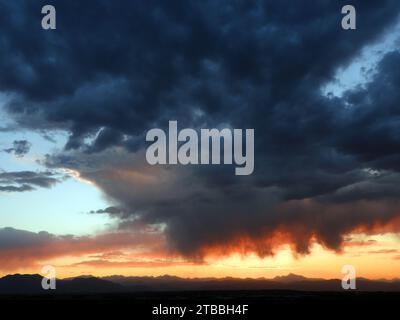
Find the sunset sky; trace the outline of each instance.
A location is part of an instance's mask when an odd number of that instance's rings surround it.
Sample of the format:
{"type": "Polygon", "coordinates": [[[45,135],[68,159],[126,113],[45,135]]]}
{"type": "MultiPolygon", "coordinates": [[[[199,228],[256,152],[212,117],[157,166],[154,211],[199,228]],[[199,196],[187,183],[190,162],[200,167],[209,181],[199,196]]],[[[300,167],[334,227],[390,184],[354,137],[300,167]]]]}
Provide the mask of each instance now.
{"type": "Polygon", "coordinates": [[[335,1],[282,1],[26,1],[0,0],[0,275],[15,273],[40,273],[44,265],[54,265],[60,278],[81,275],[175,275],[183,277],[272,277],[293,273],[316,278],[341,278],[342,265],[350,264],[356,268],[357,276],[376,279],[400,278],[400,6],[399,0],[351,1],[357,11],[357,30],[343,30],[341,9],[347,2],[335,1]],[[177,120],[179,128],[255,128],[255,170],[250,176],[236,176],[232,165],[149,165],[146,161],[146,132],[153,128],[167,128],[169,120],[177,120]],[[41,7],[46,4],[53,4],[57,11],[57,30],[41,29],[41,7]]]}

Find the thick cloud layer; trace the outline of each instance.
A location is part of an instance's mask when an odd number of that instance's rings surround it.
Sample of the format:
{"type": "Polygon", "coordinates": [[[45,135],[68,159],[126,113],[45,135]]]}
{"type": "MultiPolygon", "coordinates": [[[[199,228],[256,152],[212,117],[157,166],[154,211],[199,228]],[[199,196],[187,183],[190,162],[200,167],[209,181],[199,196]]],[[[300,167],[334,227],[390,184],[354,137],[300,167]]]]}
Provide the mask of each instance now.
{"type": "Polygon", "coordinates": [[[172,247],[184,254],[194,256],[215,248],[239,247],[263,254],[271,254],[276,243],[289,242],[298,252],[307,252],[310,242],[315,240],[330,248],[339,249],[344,235],[355,230],[369,231],[384,230],[399,231],[399,119],[400,52],[388,53],[380,63],[373,79],[366,86],[346,91],[342,97],[323,96],[320,88],[333,79],[337,68],[344,66],[359,54],[361,49],[389,29],[400,13],[400,3],[396,0],[380,1],[353,1],[359,18],[356,31],[345,31],[340,28],[342,1],[269,1],[250,2],[246,1],[151,1],[147,2],[101,1],[94,3],[54,1],[58,14],[57,31],[45,31],[40,28],[41,1],[18,3],[1,1],[0,21],[1,35],[0,54],[7,58],[0,61],[0,90],[13,96],[5,108],[21,127],[41,130],[62,129],[71,133],[63,153],[48,155],[46,165],[53,168],[66,167],[79,171],[83,177],[96,183],[120,209],[108,213],[121,219],[121,228],[150,224],[161,225],[172,247]],[[228,166],[174,167],[150,167],[144,162],[144,132],[154,127],[166,127],[169,120],[177,120],[180,127],[209,128],[226,126],[255,129],[255,172],[250,177],[236,177],[228,166]]]}

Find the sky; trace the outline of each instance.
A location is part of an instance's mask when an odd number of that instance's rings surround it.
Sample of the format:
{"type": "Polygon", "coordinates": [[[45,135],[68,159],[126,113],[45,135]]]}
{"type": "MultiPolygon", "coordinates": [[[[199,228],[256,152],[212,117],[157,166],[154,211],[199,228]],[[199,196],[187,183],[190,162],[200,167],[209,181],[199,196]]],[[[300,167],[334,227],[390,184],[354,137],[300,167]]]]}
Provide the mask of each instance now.
{"type": "Polygon", "coordinates": [[[359,276],[376,279],[400,278],[400,89],[400,4],[397,0],[371,1],[352,1],[357,13],[357,30],[341,29],[343,1],[315,1],[311,7],[306,1],[151,1],[147,3],[132,1],[15,1],[0,1],[0,275],[15,273],[39,273],[44,265],[54,265],[60,278],[88,274],[102,276],[115,274],[153,276],[168,274],[184,277],[271,277],[293,273],[309,277],[340,278],[342,265],[353,264],[359,276]],[[153,128],[167,128],[170,120],[177,120],[179,128],[251,128],[255,130],[255,169],[250,176],[236,176],[232,165],[149,165],[146,161],[146,132],[153,128]],[[44,4],[53,4],[57,13],[57,30],[42,30],[41,9],[44,4]]]}

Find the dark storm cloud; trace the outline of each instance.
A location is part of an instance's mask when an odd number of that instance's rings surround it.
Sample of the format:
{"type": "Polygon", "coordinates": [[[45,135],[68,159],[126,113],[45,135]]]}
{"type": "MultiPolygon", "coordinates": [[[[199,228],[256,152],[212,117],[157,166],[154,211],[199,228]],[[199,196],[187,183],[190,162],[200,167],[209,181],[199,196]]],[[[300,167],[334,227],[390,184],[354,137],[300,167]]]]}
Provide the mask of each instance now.
{"type": "Polygon", "coordinates": [[[11,94],[6,109],[21,127],[43,130],[62,129],[71,133],[64,152],[47,156],[48,167],[65,167],[78,170],[83,178],[93,181],[102,188],[111,200],[121,204],[123,211],[110,214],[120,217],[122,227],[137,222],[164,225],[171,246],[188,255],[208,247],[238,243],[244,238],[254,244],[253,249],[261,254],[271,253],[274,244],[264,239],[274,237],[278,231],[285,234],[299,252],[306,252],[312,238],[331,248],[339,248],[344,234],[358,228],[372,230],[374,226],[390,224],[399,212],[397,203],[399,174],[399,96],[400,60],[398,52],[386,54],[370,84],[344,93],[343,97],[326,97],[321,94],[321,87],[333,79],[337,69],[347,64],[359,54],[361,49],[381,35],[396,21],[400,11],[400,3],[396,0],[380,1],[353,1],[358,13],[357,31],[344,31],[340,27],[342,1],[234,1],[156,1],[140,2],[116,1],[78,2],[54,1],[57,13],[57,31],[43,31],[40,26],[41,1],[17,3],[0,1],[4,9],[0,11],[1,45],[0,90],[11,94]],[[167,126],[169,120],[178,120],[179,127],[210,128],[226,124],[236,128],[255,128],[255,172],[249,177],[236,177],[228,167],[149,167],[143,159],[144,135],[149,128],[167,126]]]}
{"type": "Polygon", "coordinates": [[[49,188],[53,186],[61,181],[61,177],[55,173],[49,171],[39,172],[28,171],[8,172],[0,171],[0,191],[9,192],[16,192],[31,191],[35,189],[36,187],[49,188]]]}
{"type": "Polygon", "coordinates": [[[358,89],[348,92],[345,97],[346,101],[352,106],[344,123],[343,130],[337,136],[337,140],[338,148],[344,152],[353,154],[360,160],[371,164],[373,167],[378,168],[398,171],[400,167],[398,160],[400,145],[400,131],[399,122],[400,110],[399,106],[400,96],[400,74],[398,67],[400,64],[400,52],[396,51],[387,54],[378,66],[378,74],[375,76],[374,81],[368,84],[365,89],[358,89]]]}
{"type": "Polygon", "coordinates": [[[22,157],[26,155],[29,151],[31,147],[31,143],[29,141],[25,140],[16,140],[13,142],[13,146],[12,148],[4,149],[5,152],[14,154],[18,157],[22,157]]]}

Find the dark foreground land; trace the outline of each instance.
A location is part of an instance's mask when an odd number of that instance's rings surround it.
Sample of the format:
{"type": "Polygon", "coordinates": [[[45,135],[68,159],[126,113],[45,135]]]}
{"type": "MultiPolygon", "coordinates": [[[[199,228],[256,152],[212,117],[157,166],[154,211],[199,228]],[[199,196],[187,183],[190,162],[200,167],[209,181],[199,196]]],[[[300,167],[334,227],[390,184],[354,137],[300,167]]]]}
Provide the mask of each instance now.
{"type": "Polygon", "coordinates": [[[30,317],[35,314],[54,318],[62,317],[102,316],[116,318],[124,315],[130,319],[271,319],[280,316],[300,316],[314,319],[335,318],[347,319],[351,316],[365,316],[379,318],[398,316],[400,304],[400,292],[320,292],[286,291],[279,290],[253,291],[200,291],[178,292],[146,292],[103,294],[79,294],[27,295],[0,295],[0,307],[3,312],[7,309],[15,316],[22,313],[30,317]],[[178,310],[169,307],[187,307],[184,316],[180,314],[153,314],[156,308],[158,312],[167,310],[171,313],[178,310]],[[216,305],[226,314],[217,314],[212,312],[211,305],[216,305]],[[226,307],[221,306],[234,306],[235,312],[230,311],[227,315],[226,307]],[[239,307],[248,304],[248,308],[239,307]]]}

